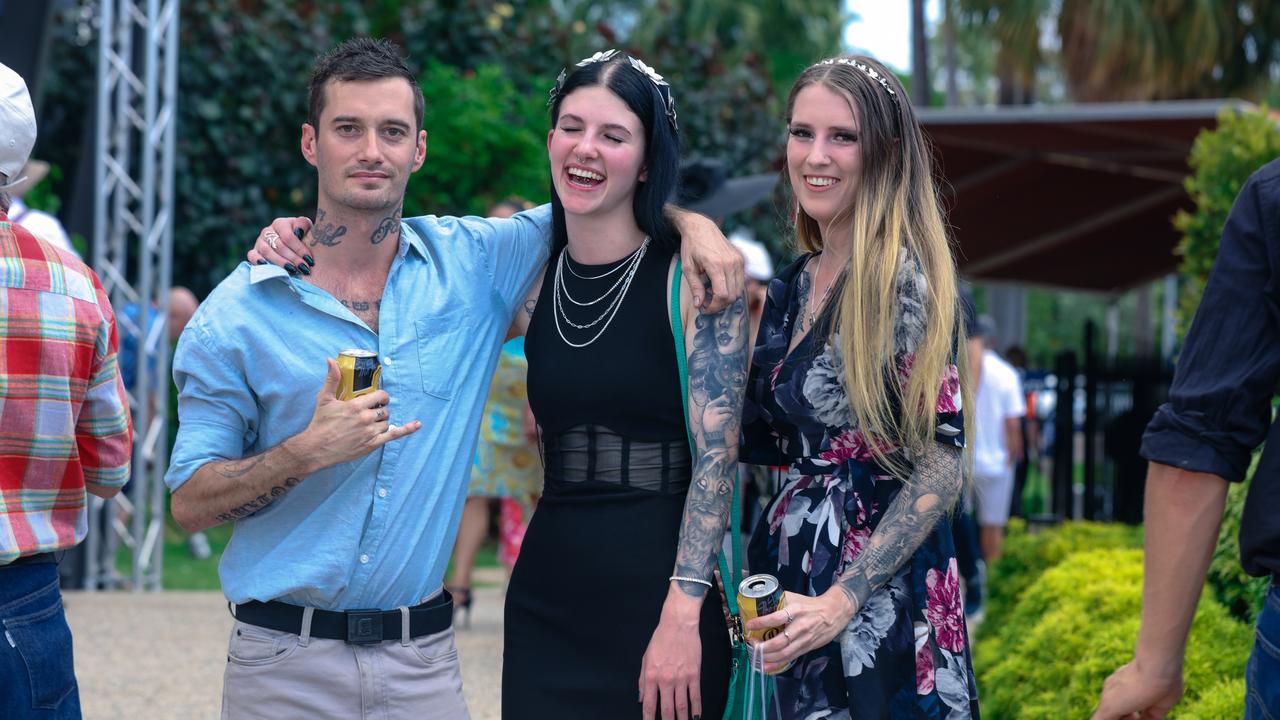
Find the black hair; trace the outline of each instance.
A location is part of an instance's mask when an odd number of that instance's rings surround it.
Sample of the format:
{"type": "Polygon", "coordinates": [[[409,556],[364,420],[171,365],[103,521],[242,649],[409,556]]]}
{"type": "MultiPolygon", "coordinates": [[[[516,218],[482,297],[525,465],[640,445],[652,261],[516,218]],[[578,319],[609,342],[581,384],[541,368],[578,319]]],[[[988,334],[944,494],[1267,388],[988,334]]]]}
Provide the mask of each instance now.
{"type": "Polygon", "coordinates": [[[403,52],[399,46],[388,40],[357,37],[345,41],[317,59],[309,84],[308,123],[318,130],[320,117],[325,105],[325,88],[330,81],[364,81],[400,77],[409,82],[414,98],[414,109],[418,130],[422,127],[425,104],[422,92],[415,77],[406,65],[403,52]]]}
{"type": "MultiPolygon", "coordinates": [[[[597,86],[604,87],[621,99],[642,122],[645,136],[645,155],[643,164],[647,181],[638,184],[634,195],[633,212],[638,227],[650,237],[653,246],[672,253],[679,251],[679,235],[665,213],[664,206],[677,185],[679,162],[679,136],[667,114],[666,104],[659,90],[650,78],[632,65],[626,55],[620,53],[608,60],[573,68],[552,101],[550,112],[552,129],[557,125],[562,102],[567,95],[579,88],[597,86]]],[[[552,258],[567,246],[567,232],[563,205],[552,182],[551,199],[553,215],[552,258]]]]}

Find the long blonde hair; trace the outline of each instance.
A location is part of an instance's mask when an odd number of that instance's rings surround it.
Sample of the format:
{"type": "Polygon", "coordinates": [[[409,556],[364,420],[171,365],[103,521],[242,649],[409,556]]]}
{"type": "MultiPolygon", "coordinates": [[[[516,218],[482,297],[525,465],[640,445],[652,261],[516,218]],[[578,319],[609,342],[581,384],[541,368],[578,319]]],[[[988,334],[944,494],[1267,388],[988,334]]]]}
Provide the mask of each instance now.
{"type": "MultiPolygon", "coordinates": [[[[828,331],[843,361],[845,386],[851,411],[878,462],[900,479],[907,482],[913,459],[931,442],[935,431],[938,397],[948,363],[958,365],[963,409],[972,409],[972,390],[966,376],[966,356],[956,331],[962,329],[955,264],[932,173],[931,154],[906,93],[895,75],[875,60],[864,56],[845,56],[810,66],[795,82],[788,97],[786,116],[790,123],[799,91],[819,84],[846,98],[859,121],[858,140],[861,157],[861,174],[854,203],[832,222],[832,227],[852,226],[851,254],[838,288],[833,290],[838,299],[828,331]],[[900,381],[899,355],[905,342],[915,357],[905,384],[900,381]],[[904,329],[903,294],[916,295],[910,326],[904,329]],[[893,451],[901,446],[906,458],[893,451]]],[[[796,244],[807,253],[823,249],[822,228],[796,203],[796,244]]]]}

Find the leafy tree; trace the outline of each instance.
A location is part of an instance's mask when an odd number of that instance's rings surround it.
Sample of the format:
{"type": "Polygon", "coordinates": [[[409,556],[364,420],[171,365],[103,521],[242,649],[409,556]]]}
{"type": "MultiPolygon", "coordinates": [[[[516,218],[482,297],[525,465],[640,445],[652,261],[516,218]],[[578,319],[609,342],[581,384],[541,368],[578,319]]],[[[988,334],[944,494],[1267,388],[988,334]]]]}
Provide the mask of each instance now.
{"type": "Polygon", "coordinates": [[[1181,256],[1182,296],[1180,302],[1180,321],[1184,329],[1189,326],[1216,256],[1222,230],[1235,199],[1248,177],[1263,165],[1280,156],[1280,127],[1266,106],[1255,112],[1238,113],[1226,109],[1219,115],[1217,129],[1202,132],[1194,143],[1189,161],[1192,172],[1184,184],[1194,204],[1193,211],[1181,211],[1174,219],[1175,226],[1183,235],[1176,252],[1181,256]]]}
{"type": "MultiPolygon", "coordinates": [[[[275,216],[310,213],[314,205],[315,171],[299,157],[299,128],[306,115],[306,85],[315,56],[356,33],[391,38],[405,47],[427,97],[428,154],[426,167],[409,181],[406,212],[480,213],[492,200],[514,193],[545,200],[549,183],[543,144],[548,121],[543,100],[558,71],[581,57],[607,47],[626,49],[644,58],[670,79],[676,91],[685,154],[722,157],[736,175],[779,168],[784,145],[780,94],[811,59],[837,51],[842,20],[838,2],[809,0],[732,3],[721,0],[647,0],[637,3],[614,0],[307,0],[188,0],[181,4],[175,235],[175,280],[204,295],[238,262],[260,227],[275,216]]],[[[97,0],[76,0],[58,14],[41,137],[41,156],[72,173],[82,144],[84,118],[92,117],[97,39],[97,0]]],[[[762,239],[780,249],[779,212],[766,207],[755,218],[762,239]]],[[[54,185],[65,201],[71,188],[54,185]]]]}

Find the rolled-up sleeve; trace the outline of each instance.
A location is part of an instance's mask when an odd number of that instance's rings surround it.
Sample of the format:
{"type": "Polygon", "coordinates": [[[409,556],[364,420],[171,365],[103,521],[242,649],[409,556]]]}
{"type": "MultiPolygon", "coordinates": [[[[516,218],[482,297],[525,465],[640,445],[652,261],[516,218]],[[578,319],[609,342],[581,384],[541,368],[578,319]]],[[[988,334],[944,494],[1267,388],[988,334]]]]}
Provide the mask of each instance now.
{"type": "Polygon", "coordinates": [[[496,290],[513,314],[524,299],[537,274],[545,265],[549,256],[551,229],[551,205],[543,205],[505,219],[468,217],[462,220],[479,241],[484,252],[486,266],[490,273],[496,290]]]}
{"type": "Polygon", "coordinates": [[[178,431],[165,481],[171,491],[176,491],[202,466],[211,461],[241,458],[252,439],[252,428],[256,426],[257,405],[243,373],[235,368],[219,353],[206,325],[194,321],[181,336],[174,356],[173,373],[178,392],[178,431]]]}
{"type": "Polygon", "coordinates": [[[1233,482],[1244,480],[1252,452],[1264,439],[1271,421],[1271,400],[1280,379],[1280,315],[1277,305],[1276,247],[1268,246],[1268,239],[1280,246],[1276,174],[1260,182],[1256,174],[1239,193],[1222,234],[1219,252],[1177,366],[1168,402],[1157,411],[1143,438],[1142,455],[1148,460],[1190,471],[1215,474],[1233,482]]]}
{"type": "Polygon", "coordinates": [[[95,273],[91,275],[100,315],[99,333],[93,369],[76,424],[76,442],[86,485],[114,489],[122,488],[129,478],[132,449],[131,419],[126,393],[120,374],[117,359],[117,331],[113,312],[107,295],[95,273]]]}

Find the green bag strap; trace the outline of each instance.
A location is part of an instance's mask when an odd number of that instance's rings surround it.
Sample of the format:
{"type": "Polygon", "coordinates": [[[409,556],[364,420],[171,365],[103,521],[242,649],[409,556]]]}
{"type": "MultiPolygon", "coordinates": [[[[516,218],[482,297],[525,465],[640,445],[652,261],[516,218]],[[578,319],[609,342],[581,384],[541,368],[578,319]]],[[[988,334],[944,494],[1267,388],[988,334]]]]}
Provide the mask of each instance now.
{"type": "MultiPolygon", "coordinates": [[[[727,558],[721,549],[718,560],[722,580],[725,584],[725,598],[730,613],[738,617],[737,589],[741,582],[740,560],[742,556],[741,546],[739,480],[735,472],[732,496],[730,522],[732,557],[727,558]]],[[[680,387],[686,415],[685,425],[691,451],[696,456],[696,447],[688,423],[688,374],[686,352],[682,322],[680,295],[682,272],[682,261],[677,258],[670,289],[670,317],[680,378],[680,387]]]]}

